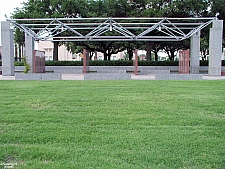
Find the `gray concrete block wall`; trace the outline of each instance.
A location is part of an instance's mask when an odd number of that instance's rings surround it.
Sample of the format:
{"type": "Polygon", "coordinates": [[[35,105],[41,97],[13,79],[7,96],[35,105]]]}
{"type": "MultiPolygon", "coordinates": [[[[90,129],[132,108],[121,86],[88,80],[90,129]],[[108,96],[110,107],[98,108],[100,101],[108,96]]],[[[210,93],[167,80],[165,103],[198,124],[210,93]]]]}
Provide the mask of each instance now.
{"type": "MultiPolygon", "coordinates": [[[[98,72],[98,71],[102,72],[106,71],[104,72],[117,72],[121,71],[132,72],[134,71],[134,66],[90,66],[90,71],[94,71],[98,72]]],[[[155,71],[155,73],[162,73],[159,71],[165,70],[166,73],[168,70],[173,71],[178,71],[178,66],[138,66],[138,70],[140,73],[143,72],[147,71],[148,72],[155,71]]]]}
{"type": "Polygon", "coordinates": [[[99,71],[103,72],[105,71],[109,72],[112,71],[110,72],[123,70],[128,71],[134,71],[134,67],[132,66],[90,66],[90,71],[99,71]]]}
{"type": "Polygon", "coordinates": [[[83,67],[81,66],[46,66],[46,71],[50,71],[54,72],[59,71],[57,72],[64,71],[73,71],[82,72],[83,67]]]}
{"type": "Polygon", "coordinates": [[[158,73],[156,74],[160,73],[158,74],[164,73],[168,73],[169,70],[171,74],[172,73],[177,73],[178,71],[178,66],[140,66],[138,67],[141,73],[142,74],[146,74],[145,72],[147,71],[147,74],[155,74],[158,73]]]}
{"type": "Polygon", "coordinates": [[[81,66],[48,66],[45,68],[47,69],[45,70],[50,72],[51,71],[56,73],[69,74],[79,74],[83,73],[83,67],[81,66]]]}
{"type": "Polygon", "coordinates": [[[62,76],[61,73],[25,73],[27,74],[23,73],[16,73],[15,76],[15,80],[62,80],[62,76]]]}
{"type": "Polygon", "coordinates": [[[130,80],[131,78],[131,74],[113,73],[87,73],[85,74],[84,75],[84,80],[130,80]]]}
{"type": "Polygon", "coordinates": [[[202,75],[200,74],[156,74],[155,77],[156,80],[202,80],[202,75]]]}
{"type": "MultiPolygon", "coordinates": [[[[82,74],[82,66],[46,66],[46,73],[51,73],[56,72],[54,73],[71,74],[82,74]]],[[[138,67],[141,74],[145,71],[149,72],[153,74],[154,74],[168,73],[169,70],[170,72],[170,74],[178,74],[178,66],[153,66],[149,67],[147,66],[138,67]],[[164,72],[165,71],[167,72],[164,72]]],[[[112,69],[108,70],[108,67],[103,68],[102,69],[100,65],[99,67],[92,67],[92,69],[91,70],[96,72],[99,71],[104,73],[104,70],[107,70],[108,73],[112,69]]],[[[199,74],[208,74],[208,66],[200,66],[199,72],[201,73],[199,74]]],[[[127,68],[125,65],[118,70],[113,70],[119,72],[124,72],[128,70],[133,71],[132,67],[127,68]]],[[[25,68],[24,66],[16,66],[15,68],[15,72],[23,72],[25,68]]],[[[225,71],[225,66],[223,66],[221,67],[222,71],[225,71]]],[[[1,67],[0,65],[0,69],[1,71],[1,67]]]]}
{"type": "Polygon", "coordinates": [[[170,74],[170,70],[143,70],[139,73],[144,74],[170,74]]]}
{"type": "Polygon", "coordinates": [[[126,70],[111,70],[107,69],[103,70],[101,69],[96,71],[98,72],[96,73],[126,73],[126,70]]]}
{"type": "MultiPolygon", "coordinates": [[[[90,70],[91,72],[100,73],[133,73],[134,69],[134,67],[132,66],[90,66],[90,70]]],[[[79,74],[83,73],[83,67],[81,66],[46,66],[45,68],[46,72],[51,72],[67,74],[79,74]]],[[[148,73],[168,73],[168,71],[172,72],[170,71],[178,72],[178,66],[139,66],[139,69],[140,73],[143,73],[143,71],[145,75],[146,71],[148,73]]],[[[22,71],[23,71],[25,67],[23,66],[16,66],[15,70],[17,71],[15,72],[22,71]]]]}

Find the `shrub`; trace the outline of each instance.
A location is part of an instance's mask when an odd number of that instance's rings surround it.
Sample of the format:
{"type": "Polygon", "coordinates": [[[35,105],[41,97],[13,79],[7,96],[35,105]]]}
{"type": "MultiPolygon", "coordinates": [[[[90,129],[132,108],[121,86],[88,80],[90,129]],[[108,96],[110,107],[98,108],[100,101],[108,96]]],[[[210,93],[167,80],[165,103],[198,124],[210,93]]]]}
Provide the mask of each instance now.
{"type": "Polygon", "coordinates": [[[225,60],[222,60],[222,66],[225,66],[225,60]]]}
{"type": "Polygon", "coordinates": [[[24,66],[24,63],[19,61],[15,61],[14,64],[14,66],[24,66]]]}
{"type": "MultiPolygon", "coordinates": [[[[92,66],[133,66],[133,60],[98,60],[91,60],[90,62],[89,60],[89,65],[92,66]]],[[[138,65],[141,66],[178,66],[179,61],[150,61],[144,60],[146,61],[138,61],[138,65]]],[[[83,64],[83,62],[81,61],[46,61],[46,66],[82,66],[83,64]]]]}
{"type": "MultiPolygon", "coordinates": [[[[133,61],[131,60],[110,60],[112,61],[104,60],[91,60],[90,62],[90,66],[133,66],[133,61]]],[[[138,65],[141,66],[177,66],[179,65],[179,61],[156,61],[140,60],[142,61],[138,61],[138,65]]],[[[83,66],[83,62],[81,61],[46,61],[45,64],[47,66],[83,66]]],[[[201,60],[200,62],[200,66],[208,66],[208,60],[201,60]]],[[[14,64],[16,66],[24,66],[23,62],[15,61],[14,64]]],[[[225,66],[225,60],[222,60],[222,66],[225,66]]],[[[2,61],[0,59],[0,66],[2,65],[2,61]]]]}
{"type": "Polygon", "coordinates": [[[24,72],[24,73],[28,73],[30,69],[30,66],[27,62],[27,57],[25,56],[22,57],[22,62],[25,67],[24,72]]]}
{"type": "Polygon", "coordinates": [[[208,60],[200,60],[200,66],[208,66],[208,60]]]}
{"type": "Polygon", "coordinates": [[[177,61],[150,61],[144,60],[146,61],[139,61],[138,64],[140,66],[178,66],[179,64],[179,62],[177,61]]]}
{"type": "Polygon", "coordinates": [[[131,66],[133,65],[133,61],[129,60],[110,60],[112,61],[106,60],[92,60],[94,61],[90,61],[90,66],[131,66]]]}

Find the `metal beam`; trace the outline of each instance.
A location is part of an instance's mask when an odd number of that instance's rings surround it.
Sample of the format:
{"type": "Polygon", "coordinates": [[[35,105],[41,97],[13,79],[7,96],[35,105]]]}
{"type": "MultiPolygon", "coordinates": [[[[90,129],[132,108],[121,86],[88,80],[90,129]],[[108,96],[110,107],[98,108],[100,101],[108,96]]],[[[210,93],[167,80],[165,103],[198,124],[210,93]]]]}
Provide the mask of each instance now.
{"type": "Polygon", "coordinates": [[[216,19],[216,17],[209,17],[205,18],[48,18],[26,19],[6,19],[18,28],[31,36],[36,40],[46,40],[59,37],[58,36],[64,36],[64,37],[60,37],[57,41],[65,41],[65,39],[69,40],[78,41],[141,41],[159,41],[171,41],[173,40],[178,41],[183,40],[189,38],[194,34],[207,26],[212,23],[212,21],[216,19]],[[69,37],[65,37],[63,32],[68,34],[69,37]],[[157,37],[156,34],[160,34],[157,37]]]}
{"type": "MultiPolygon", "coordinates": [[[[6,19],[8,22],[8,20],[15,21],[51,21],[55,19],[63,21],[63,20],[66,21],[83,20],[106,20],[110,18],[33,18],[29,19],[31,18],[27,18],[25,19],[6,19]]],[[[113,17],[110,19],[117,20],[160,20],[165,19],[165,18],[165,17],[141,17],[140,18],[134,17],[125,17],[127,18],[122,17],[116,18],[117,17],[113,17]]],[[[168,20],[179,20],[177,21],[186,20],[193,20],[197,21],[204,20],[216,20],[216,17],[197,17],[191,18],[193,17],[179,18],[174,18],[166,17],[168,20]]]]}

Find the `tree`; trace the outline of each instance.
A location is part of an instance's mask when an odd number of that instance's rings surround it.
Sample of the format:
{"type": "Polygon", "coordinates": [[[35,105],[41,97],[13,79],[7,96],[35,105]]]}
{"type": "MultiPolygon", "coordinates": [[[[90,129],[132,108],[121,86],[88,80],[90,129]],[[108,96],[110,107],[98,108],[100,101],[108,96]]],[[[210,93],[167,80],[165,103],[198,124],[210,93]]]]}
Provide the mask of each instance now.
{"type": "MultiPolygon", "coordinates": [[[[13,16],[15,18],[52,18],[67,17],[65,18],[86,17],[197,17],[206,16],[208,13],[208,8],[210,4],[213,7],[212,14],[214,9],[218,9],[217,4],[206,0],[164,0],[166,1],[158,0],[89,0],[43,0],[30,0],[26,3],[24,3],[24,7],[18,11],[15,12],[13,16]]],[[[163,46],[158,42],[154,42],[150,41],[146,43],[144,42],[138,42],[126,43],[117,41],[119,42],[69,42],[65,43],[68,48],[73,52],[81,49],[86,48],[91,51],[95,51],[104,52],[104,59],[109,59],[111,54],[126,49],[129,54],[131,59],[131,54],[134,49],[138,47],[147,49],[147,58],[151,60],[151,49],[157,46],[156,53],[159,48],[163,50],[163,46]],[[144,46],[147,44],[146,48],[144,46]]],[[[167,42],[166,47],[167,51],[170,51],[170,58],[174,58],[172,53],[181,47],[177,46],[172,42],[171,43],[167,42]]],[[[111,32],[109,31],[104,34],[106,36],[115,33],[115,35],[120,35],[116,32],[111,32]]],[[[149,36],[157,34],[161,32],[153,31],[149,33],[149,36]]],[[[132,33],[136,33],[142,30],[136,30],[132,33]]],[[[66,33],[62,33],[58,36],[62,36],[66,33]]],[[[85,29],[82,34],[86,35],[85,29]]],[[[59,45],[55,43],[55,48],[59,45]]],[[[179,42],[180,45],[184,42],[179,42]]],[[[157,52],[156,54],[156,58],[157,60],[157,52]]],[[[91,22],[87,20],[86,22],[91,22]]]]}
{"type": "Polygon", "coordinates": [[[108,42],[100,41],[98,42],[73,42],[65,43],[68,49],[73,53],[82,52],[84,48],[93,53],[96,51],[101,52],[102,52],[104,56],[104,60],[110,60],[112,54],[117,54],[117,53],[125,50],[127,48],[120,45],[122,44],[118,42],[108,42]]]}
{"type": "Polygon", "coordinates": [[[223,47],[225,47],[225,5],[224,0],[210,0],[210,11],[209,15],[212,16],[217,16],[215,15],[220,14],[216,17],[218,17],[218,19],[223,20],[223,29],[224,27],[223,32],[223,47]]]}
{"type": "MultiPolygon", "coordinates": [[[[142,13],[143,15],[141,16],[169,17],[198,17],[207,16],[208,12],[207,9],[208,11],[209,2],[205,0],[182,0],[184,1],[176,0],[168,0],[164,1],[158,0],[148,1],[147,0],[145,4],[144,1],[138,0],[137,0],[135,4],[142,4],[142,9],[144,9],[142,13]]],[[[165,50],[168,55],[169,58],[173,60],[174,58],[174,53],[179,50],[185,48],[187,48],[187,43],[182,41],[180,42],[151,42],[147,43],[147,47],[148,51],[151,47],[155,54],[155,58],[157,61],[157,53],[161,48],[161,50],[165,50]]],[[[152,58],[148,55],[152,52],[147,52],[147,57],[148,59],[152,58]]],[[[156,32],[152,32],[153,34],[158,33],[156,32]]]]}
{"type": "Polygon", "coordinates": [[[208,0],[185,0],[181,1],[179,0],[167,0],[165,5],[164,6],[164,16],[171,17],[199,17],[206,16],[208,13],[208,8],[209,4],[208,0]]]}
{"type": "Polygon", "coordinates": [[[15,32],[14,39],[16,46],[15,45],[16,56],[15,60],[17,60],[17,54],[18,52],[18,57],[19,61],[22,61],[23,53],[23,47],[25,42],[25,38],[24,33],[17,28],[16,27],[15,32]]]}
{"type": "Polygon", "coordinates": [[[176,42],[178,41],[172,42],[162,42],[161,44],[161,48],[168,54],[169,60],[174,60],[175,58],[175,52],[178,52],[180,50],[185,50],[190,48],[190,42],[187,38],[186,40],[180,41],[176,42]]]}
{"type": "MultiPolygon", "coordinates": [[[[37,0],[30,0],[27,2],[22,4],[24,5],[21,9],[17,8],[15,10],[12,16],[12,18],[18,19],[25,18],[48,18],[73,17],[82,16],[80,15],[86,16],[87,6],[87,2],[83,0],[83,1],[76,0],[72,1],[68,0],[61,1],[63,0],[41,0],[43,1],[37,0]]],[[[19,49],[21,49],[20,46],[25,44],[24,43],[24,39],[20,38],[22,37],[21,32],[17,31],[16,31],[15,35],[16,39],[15,40],[19,45],[19,49]]],[[[54,42],[54,50],[53,56],[54,60],[58,60],[58,42],[54,42]]]]}
{"type": "MultiPolygon", "coordinates": [[[[126,0],[114,1],[116,0],[109,0],[103,1],[100,0],[96,1],[89,1],[88,4],[89,4],[87,7],[89,12],[87,12],[88,17],[98,16],[99,17],[126,17],[130,16],[131,7],[129,3],[128,4],[126,0]]],[[[84,48],[88,49],[90,51],[95,51],[102,52],[104,55],[104,60],[110,60],[111,55],[117,53],[126,49],[130,54],[134,49],[135,43],[128,43],[116,41],[117,42],[74,42],[66,43],[67,47],[71,50],[76,51],[77,49],[84,48]]],[[[120,35],[119,33],[113,30],[103,33],[105,34],[101,34],[105,36],[114,35],[120,35]]],[[[88,32],[83,31],[83,34],[87,34],[88,32]]]]}
{"type": "Polygon", "coordinates": [[[208,53],[209,55],[209,39],[205,37],[203,37],[199,40],[201,41],[200,45],[201,43],[200,48],[201,54],[201,58],[202,60],[206,60],[207,58],[208,53]]]}

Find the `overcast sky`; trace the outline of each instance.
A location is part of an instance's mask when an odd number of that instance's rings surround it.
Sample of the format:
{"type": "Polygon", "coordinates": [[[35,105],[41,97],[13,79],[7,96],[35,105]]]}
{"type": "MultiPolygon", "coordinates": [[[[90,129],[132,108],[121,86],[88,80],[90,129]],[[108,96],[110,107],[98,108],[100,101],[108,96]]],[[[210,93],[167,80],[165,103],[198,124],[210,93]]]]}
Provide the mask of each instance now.
{"type": "MultiPolygon", "coordinates": [[[[6,13],[7,17],[10,17],[14,10],[14,8],[20,7],[18,8],[20,8],[24,5],[21,5],[21,3],[29,1],[27,0],[0,0],[0,21],[6,21],[5,15],[6,13]]],[[[1,45],[1,32],[0,34],[0,47],[1,45]]],[[[0,29],[1,31],[1,26],[0,29]]]]}
{"type": "Polygon", "coordinates": [[[20,4],[23,2],[27,2],[27,0],[1,0],[0,3],[0,21],[5,21],[5,15],[6,13],[7,17],[10,17],[14,10],[14,8],[19,7],[20,9],[23,5],[20,4]]]}

